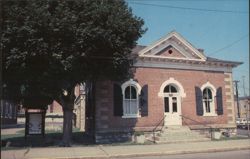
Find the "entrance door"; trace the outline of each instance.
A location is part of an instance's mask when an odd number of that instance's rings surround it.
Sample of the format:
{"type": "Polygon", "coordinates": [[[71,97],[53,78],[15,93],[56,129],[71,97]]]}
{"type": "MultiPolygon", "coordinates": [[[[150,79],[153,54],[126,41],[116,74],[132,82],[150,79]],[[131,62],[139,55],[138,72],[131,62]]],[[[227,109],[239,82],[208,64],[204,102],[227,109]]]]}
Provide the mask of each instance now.
{"type": "Polygon", "coordinates": [[[164,112],[165,118],[164,122],[165,124],[163,125],[182,125],[182,123],[180,111],[180,106],[179,97],[175,96],[171,96],[173,97],[164,97],[165,113],[164,112]]]}
{"type": "MultiPolygon", "coordinates": [[[[172,92],[171,93],[171,89],[170,92],[168,92],[164,93],[164,106],[165,110],[164,114],[165,116],[164,125],[182,125],[182,119],[180,115],[181,115],[181,106],[180,97],[178,93],[176,89],[175,88],[176,91],[172,92]]],[[[172,87],[172,91],[175,90],[172,87]]]]}

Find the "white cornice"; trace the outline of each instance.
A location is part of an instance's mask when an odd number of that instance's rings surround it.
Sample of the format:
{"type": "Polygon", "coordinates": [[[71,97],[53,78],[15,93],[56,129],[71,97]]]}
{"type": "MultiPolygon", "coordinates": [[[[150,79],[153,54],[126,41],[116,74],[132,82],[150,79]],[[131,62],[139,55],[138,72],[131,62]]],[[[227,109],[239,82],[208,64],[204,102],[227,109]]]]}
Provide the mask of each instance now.
{"type": "Polygon", "coordinates": [[[204,60],[202,59],[191,59],[180,57],[168,57],[164,56],[150,55],[141,55],[140,58],[148,58],[163,59],[170,59],[171,60],[172,59],[179,60],[194,61],[200,61],[204,62],[204,60]]]}
{"type": "Polygon", "coordinates": [[[139,67],[156,68],[174,69],[187,70],[191,70],[206,71],[225,72],[232,72],[232,66],[228,64],[222,65],[224,66],[216,65],[211,64],[213,63],[194,61],[188,61],[184,62],[180,61],[167,61],[163,60],[158,61],[154,60],[148,60],[138,59],[134,64],[133,66],[135,67],[139,67]]]}

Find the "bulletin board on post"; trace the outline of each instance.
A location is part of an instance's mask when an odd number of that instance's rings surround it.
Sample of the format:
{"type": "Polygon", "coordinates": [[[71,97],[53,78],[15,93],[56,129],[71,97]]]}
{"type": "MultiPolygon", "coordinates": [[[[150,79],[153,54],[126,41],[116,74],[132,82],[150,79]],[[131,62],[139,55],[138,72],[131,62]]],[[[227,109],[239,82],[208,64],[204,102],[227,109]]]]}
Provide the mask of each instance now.
{"type": "Polygon", "coordinates": [[[26,110],[25,113],[26,122],[25,125],[25,138],[29,135],[40,135],[44,136],[45,134],[45,115],[46,111],[42,110],[26,110]]]}

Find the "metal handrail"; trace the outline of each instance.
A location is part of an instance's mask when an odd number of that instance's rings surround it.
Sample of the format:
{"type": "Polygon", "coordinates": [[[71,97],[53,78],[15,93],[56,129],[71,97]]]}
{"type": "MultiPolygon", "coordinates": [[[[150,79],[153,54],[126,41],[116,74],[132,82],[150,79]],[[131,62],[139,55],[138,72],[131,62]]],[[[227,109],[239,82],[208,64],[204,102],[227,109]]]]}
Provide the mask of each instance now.
{"type": "MultiPolygon", "coordinates": [[[[212,141],[212,135],[213,127],[203,123],[195,120],[189,117],[188,117],[181,115],[179,115],[183,118],[185,118],[189,120],[193,121],[202,125],[205,127],[209,127],[210,131],[210,137],[212,141]]],[[[188,125],[187,122],[186,124],[188,125]]]]}
{"type": "MultiPolygon", "coordinates": [[[[155,138],[155,131],[164,120],[166,116],[164,114],[164,116],[160,121],[154,128],[152,131],[153,131],[153,135],[154,143],[156,143],[155,138]]],[[[162,129],[161,128],[161,130],[162,130],[162,129]]]]}

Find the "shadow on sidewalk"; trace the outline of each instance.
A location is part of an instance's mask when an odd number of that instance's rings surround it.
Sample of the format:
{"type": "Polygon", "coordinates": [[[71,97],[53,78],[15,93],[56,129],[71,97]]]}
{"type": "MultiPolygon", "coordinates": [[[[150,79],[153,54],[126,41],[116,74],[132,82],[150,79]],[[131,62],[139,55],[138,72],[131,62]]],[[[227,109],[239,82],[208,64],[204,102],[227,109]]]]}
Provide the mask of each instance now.
{"type": "MultiPolygon", "coordinates": [[[[1,141],[1,146],[2,148],[5,147],[5,149],[15,148],[34,147],[59,147],[59,144],[62,138],[62,133],[49,133],[44,136],[27,136],[27,137],[26,141],[24,136],[15,137],[11,136],[2,140],[1,141]],[[7,147],[6,145],[7,143],[7,147]]],[[[94,145],[94,141],[91,136],[88,135],[83,132],[73,132],[72,137],[72,146],[83,146],[90,145],[94,145]]]]}
{"type": "Polygon", "coordinates": [[[23,122],[22,124],[18,124],[6,125],[1,125],[1,129],[5,129],[16,128],[25,128],[25,124],[23,122]]]}

